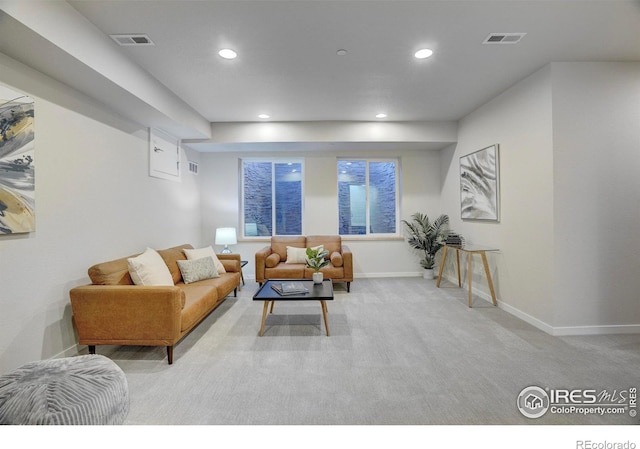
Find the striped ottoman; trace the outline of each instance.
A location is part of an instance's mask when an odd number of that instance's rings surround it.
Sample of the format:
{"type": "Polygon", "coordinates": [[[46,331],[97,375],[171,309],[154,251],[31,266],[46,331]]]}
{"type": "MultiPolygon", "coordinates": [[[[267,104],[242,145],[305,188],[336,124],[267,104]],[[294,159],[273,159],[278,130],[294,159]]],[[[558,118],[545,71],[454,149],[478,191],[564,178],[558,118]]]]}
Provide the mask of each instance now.
{"type": "Polygon", "coordinates": [[[41,361],[29,363],[8,374],[0,376],[0,424],[17,425],[97,425],[122,424],[129,411],[129,397],[127,380],[122,370],[112,360],[100,355],[84,355],[80,356],[41,361]]]}

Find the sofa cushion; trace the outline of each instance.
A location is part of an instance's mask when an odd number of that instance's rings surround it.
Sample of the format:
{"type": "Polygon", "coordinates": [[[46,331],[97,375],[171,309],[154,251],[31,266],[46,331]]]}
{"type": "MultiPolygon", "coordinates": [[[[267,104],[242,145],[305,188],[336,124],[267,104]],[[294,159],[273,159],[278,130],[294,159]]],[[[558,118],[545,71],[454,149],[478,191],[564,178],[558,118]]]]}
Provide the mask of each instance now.
{"type": "Polygon", "coordinates": [[[118,259],[93,265],[88,271],[89,277],[93,285],[134,285],[129,272],[127,257],[118,259]]]}
{"type": "Polygon", "coordinates": [[[307,246],[312,247],[320,245],[323,245],[325,250],[326,250],[331,254],[334,252],[342,252],[342,245],[340,236],[332,235],[316,235],[312,236],[307,236],[307,246]]]}
{"type": "Polygon", "coordinates": [[[204,258],[189,260],[178,260],[177,263],[180,269],[185,284],[188,284],[202,280],[214,278],[219,276],[213,261],[212,257],[202,257],[204,258]]]}
{"type": "MultiPolygon", "coordinates": [[[[233,273],[226,273],[220,276],[215,285],[217,292],[219,300],[221,301],[236,288],[240,285],[241,277],[240,272],[235,272],[233,273]]],[[[210,282],[208,281],[202,281],[205,282],[210,282]]]]}
{"type": "MultiPolygon", "coordinates": [[[[344,267],[334,267],[329,265],[321,269],[321,271],[324,275],[324,279],[342,279],[344,276],[344,267]]],[[[314,271],[309,268],[305,268],[303,277],[308,279],[312,277],[314,271]]]]}
{"type": "Polygon", "coordinates": [[[209,256],[213,259],[214,263],[216,269],[219,274],[226,272],[224,266],[220,261],[211,246],[203,248],[195,249],[185,249],[184,252],[188,260],[192,260],[200,258],[209,256]]]}
{"type": "Polygon", "coordinates": [[[273,236],[271,240],[271,249],[273,253],[277,253],[280,257],[282,261],[286,260],[287,256],[287,246],[290,246],[300,248],[306,248],[306,237],[302,236],[273,236]]]}
{"type": "Polygon", "coordinates": [[[163,259],[168,268],[171,273],[173,280],[174,284],[176,284],[182,280],[181,272],[177,264],[177,260],[186,260],[186,257],[184,253],[184,249],[191,249],[194,247],[189,244],[184,244],[179,246],[174,247],[160,250],[157,251],[163,259]]]}
{"type": "Polygon", "coordinates": [[[219,299],[216,287],[212,283],[219,280],[217,279],[205,280],[189,284],[179,284],[185,295],[185,307],[182,309],[180,327],[182,332],[191,328],[206,316],[218,302],[219,299]]]}
{"type": "Polygon", "coordinates": [[[343,260],[342,255],[338,252],[333,252],[330,256],[331,264],[335,267],[342,267],[343,265],[343,260]]]}
{"type": "Polygon", "coordinates": [[[272,268],[265,268],[265,279],[299,279],[304,277],[305,268],[305,264],[291,264],[280,263],[276,267],[272,268]]]}
{"type": "Polygon", "coordinates": [[[280,256],[276,253],[271,253],[265,260],[265,266],[268,268],[272,268],[276,266],[277,266],[280,261],[280,256]]]}
{"type": "Polygon", "coordinates": [[[174,284],[172,276],[166,264],[158,252],[148,247],[141,255],[127,259],[130,274],[133,281],[136,285],[155,286],[173,286],[174,284]]]}

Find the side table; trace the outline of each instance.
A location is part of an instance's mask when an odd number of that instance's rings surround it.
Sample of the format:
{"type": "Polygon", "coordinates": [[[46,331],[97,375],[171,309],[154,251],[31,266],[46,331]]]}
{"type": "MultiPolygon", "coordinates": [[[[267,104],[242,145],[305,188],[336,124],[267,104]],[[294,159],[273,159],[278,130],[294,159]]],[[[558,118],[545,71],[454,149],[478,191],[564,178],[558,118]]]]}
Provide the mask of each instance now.
{"type": "Polygon", "coordinates": [[[248,261],[246,260],[241,260],[241,275],[242,285],[245,285],[245,281],[244,279],[243,272],[242,268],[248,264],[248,261]]]}
{"type": "Polygon", "coordinates": [[[447,254],[449,249],[454,249],[456,252],[457,271],[459,287],[462,287],[460,271],[460,251],[467,253],[468,294],[468,306],[472,308],[472,278],[473,274],[472,265],[472,256],[478,253],[481,257],[491,296],[493,305],[497,307],[497,301],[486,255],[486,251],[498,251],[497,249],[485,248],[477,246],[469,246],[461,247],[446,245],[443,248],[443,253],[436,285],[439,289],[447,254]]]}

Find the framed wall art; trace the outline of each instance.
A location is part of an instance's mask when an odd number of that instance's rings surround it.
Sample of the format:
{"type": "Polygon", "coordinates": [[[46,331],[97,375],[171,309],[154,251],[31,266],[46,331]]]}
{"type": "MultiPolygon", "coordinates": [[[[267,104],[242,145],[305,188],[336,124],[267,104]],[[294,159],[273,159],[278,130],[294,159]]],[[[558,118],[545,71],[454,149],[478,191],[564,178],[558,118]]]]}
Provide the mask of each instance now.
{"type": "Polygon", "coordinates": [[[34,139],[34,102],[31,97],[0,84],[0,234],[7,234],[26,233],[35,231],[35,162],[34,139]]]}
{"type": "Polygon", "coordinates": [[[499,221],[499,145],[495,144],[460,158],[460,182],[461,204],[461,218],[465,220],[474,220],[499,221]]]}

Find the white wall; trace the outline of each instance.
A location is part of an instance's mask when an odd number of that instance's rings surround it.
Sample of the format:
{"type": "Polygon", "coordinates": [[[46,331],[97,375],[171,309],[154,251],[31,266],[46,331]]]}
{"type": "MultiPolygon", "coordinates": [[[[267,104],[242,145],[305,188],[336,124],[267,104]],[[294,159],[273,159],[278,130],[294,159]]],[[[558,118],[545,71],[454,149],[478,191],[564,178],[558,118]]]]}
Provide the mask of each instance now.
{"type": "MultiPolygon", "coordinates": [[[[400,157],[402,170],[401,218],[408,219],[412,213],[419,211],[433,215],[440,214],[440,192],[439,153],[431,151],[396,151],[392,148],[385,152],[349,152],[343,151],[316,153],[260,153],[259,157],[305,157],[304,234],[337,234],[337,157],[400,157]]],[[[213,243],[215,227],[233,226],[239,229],[239,159],[256,155],[237,153],[201,153],[203,240],[209,244],[213,243]]],[[[344,238],[354,255],[354,276],[359,277],[388,276],[413,276],[421,274],[418,259],[404,239],[368,240],[344,238]]],[[[242,241],[232,250],[241,254],[250,263],[244,270],[245,279],[253,279],[255,274],[254,259],[255,252],[268,244],[268,240],[263,239],[258,241],[242,241]]]]}
{"type": "MultiPolygon", "coordinates": [[[[120,119],[97,106],[88,98],[0,54],[0,82],[35,98],[36,231],[30,234],[0,235],[0,373],[5,373],[27,362],[75,352],[76,339],[73,330],[68,292],[70,288],[88,282],[87,270],[91,264],[143,251],[146,246],[162,248],[184,243],[200,244],[200,200],[197,179],[185,172],[180,183],[148,177],[148,130],[120,119]]],[[[189,154],[190,158],[197,159],[199,154],[189,154]]]]}
{"type": "MultiPolygon", "coordinates": [[[[452,227],[473,243],[498,247],[500,252],[489,257],[500,306],[540,328],[555,335],[640,332],[640,256],[640,234],[636,230],[640,221],[640,71],[639,63],[554,63],[529,76],[459,122],[459,142],[442,152],[443,181],[442,208],[453,217],[452,227]],[[500,144],[501,188],[501,223],[462,222],[459,218],[459,157],[495,143],[500,144]]],[[[474,271],[474,285],[480,295],[486,296],[486,283],[479,260],[474,271]]],[[[447,277],[454,278],[454,265],[447,263],[447,277]]]]}
{"type": "MultiPolygon", "coordinates": [[[[513,311],[517,311],[525,318],[531,317],[549,324],[553,315],[551,290],[553,243],[553,184],[550,68],[546,67],[517,84],[466,117],[459,124],[458,143],[442,152],[443,180],[443,210],[450,215],[452,229],[462,234],[468,243],[497,248],[500,252],[488,254],[499,305],[513,311]],[[460,209],[459,158],[493,144],[500,144],[500,222],[461,221],[460,209]]],[[[480,259],[478,255],[474,263],[474,286],[481,293],[487,294],[488,290],[480,259]]],[[[455,264],[447,262],[447,275],[453,278],[455,274],[455,264]]]]}
{"type": "Polygon", "coordinates": [[[640,67],[640,63],[552,63],[553,89],[554,154],[554,230],[555,238],[554,259],[555,263],[554,294],[555,314],[553,322],[560,333],[592,332],[600,328],[614,332],[640,329],[640,67]]]}

